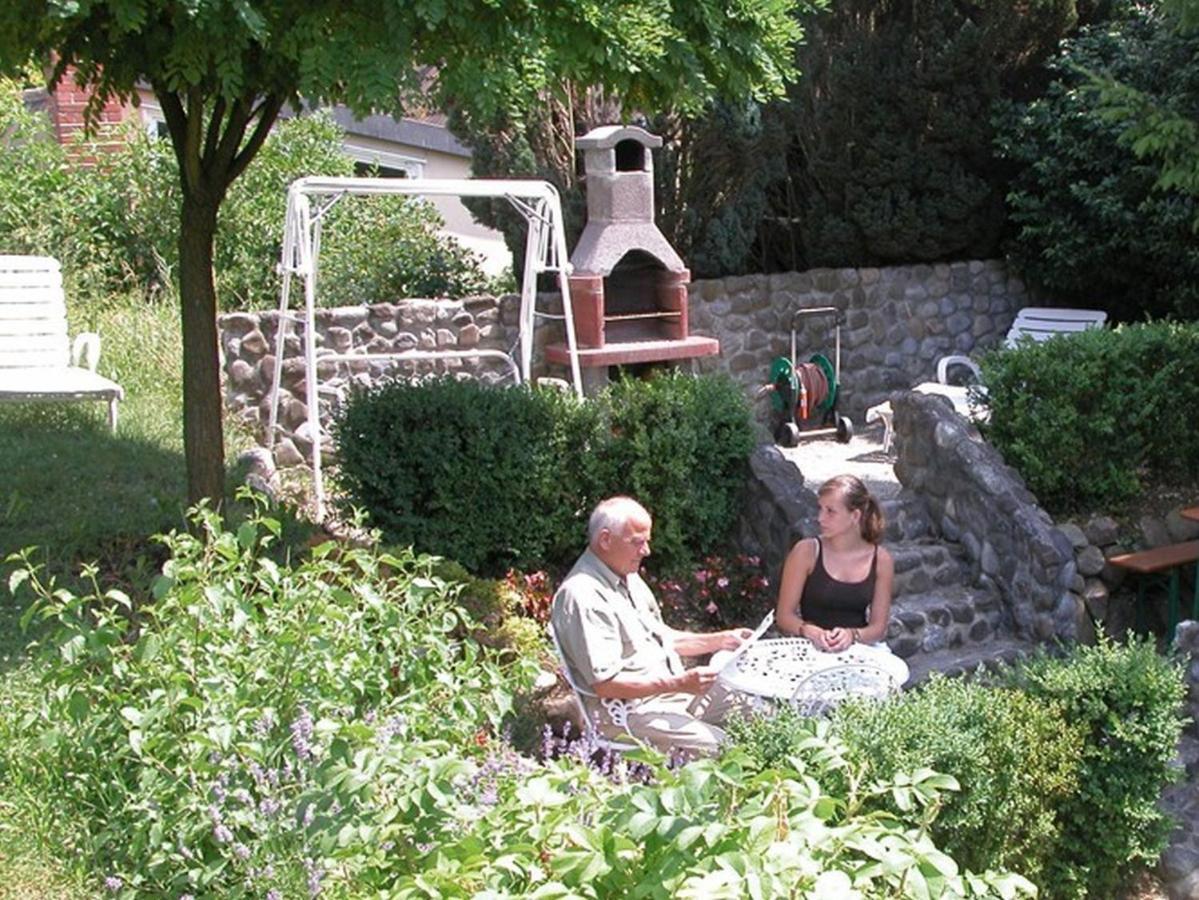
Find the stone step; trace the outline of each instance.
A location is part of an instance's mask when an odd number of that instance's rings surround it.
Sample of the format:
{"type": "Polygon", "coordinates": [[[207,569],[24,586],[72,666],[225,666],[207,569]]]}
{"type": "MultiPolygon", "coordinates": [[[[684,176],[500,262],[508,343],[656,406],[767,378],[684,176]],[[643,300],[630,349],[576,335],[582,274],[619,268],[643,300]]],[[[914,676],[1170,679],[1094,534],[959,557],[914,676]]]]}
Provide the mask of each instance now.
{"type": "Polygon", "coordinates": [[[1006,664],[1012,663],[1035,652],[1037,646],[1031,642],[1009,636],[997,637],[980,644],[971,644],[929,652],[921,652],[906,660],[911,673],[903,688],[909,689],[925,682],[933,672],[940,672],[948,676],[958,676],[975,672],[980,665],[989,671],[1006,664]]]}
{"type": "Polygon", "coordinates": [[[893,652],[906,659],[920,652],[928,652],[986,641],[998,633],[1003,626],[1004,611],[994,590],[957,585],[937,589],[924,593],[897,597],[893,602],[886,640],[893,652]]]}
{"type": "Polygon", "coordinates": [[[893,598],[911,594],[922,594],[940,587],[958,586],[967,580],[968,570],[963,549],[959,545],[946,543],[929,538],[896,542],[886,545],[894,560],[895,576],[892,592],[893,598]]]}
{"type": "Polygon", "coordinates": [[[913,493],[903,490],[896,496],[879,500],[879,505],[885,520],[884,541],[889,543],[915,540],[930,536],[933,532],[931,519],[925,501],[913,493]]]}

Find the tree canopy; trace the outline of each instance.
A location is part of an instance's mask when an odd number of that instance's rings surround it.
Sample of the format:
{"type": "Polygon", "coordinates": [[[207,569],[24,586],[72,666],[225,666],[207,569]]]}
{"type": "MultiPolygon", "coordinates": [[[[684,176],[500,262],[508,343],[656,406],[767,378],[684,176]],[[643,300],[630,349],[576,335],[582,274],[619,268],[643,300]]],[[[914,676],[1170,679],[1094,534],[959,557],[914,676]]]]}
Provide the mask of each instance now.
{"type": "Polygon", "coordinates": [[[184,340],[184,438],[190,499],[222,496],[224,471],[212,250],[218,212],[230,185],[253,159],[283,106],[301,100],[345,104],[356,112],[383,111],[397,114],[415,107],[472,107],[484,116],[569,83],[598,84],[637,108],[649,109],[668,101],[677,108],[699,110],[717,95],[777,97],[792,74],[792,52],[799,30],[790,12],[795,0],[688,0],[582,0],[566,3],[533,0],[137,0],[9,0],[0,7],[0,71],[13,72],[32,61],[47,64],[51,84],[69,75],[92,90],[95,111],[109,98],[132,99],[138,84],[148,84],[161,106],[181,173],[179,280],[184,340]]]}

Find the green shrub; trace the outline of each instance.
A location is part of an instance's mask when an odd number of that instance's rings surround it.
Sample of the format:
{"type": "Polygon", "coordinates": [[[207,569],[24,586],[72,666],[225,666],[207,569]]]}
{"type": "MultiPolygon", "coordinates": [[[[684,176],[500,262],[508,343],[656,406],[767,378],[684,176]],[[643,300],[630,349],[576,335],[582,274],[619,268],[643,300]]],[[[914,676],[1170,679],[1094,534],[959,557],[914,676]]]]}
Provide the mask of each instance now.
{"type": "Polygon", "coordinates": [[[1134,496],[1143,479],[1183,478],[1199,469],[1199,447],[1193,439],[1194,422],[1199,420],[1199,324],[1154,323],[1093,331],[992,353],[983,359],[984,378],[990,395],[991,421],[985,432],[1010,465],[1019,471],[1041,503],[1054,512],[1101,506],[1134,496]]]}
{"type": "Polygon", "coordinates": [[[945,808],[932,826],[932,837],[962,864],[971,869],[1007,868],[1019,871],[1035,883],[1045,885],[1061,826],[1057,813],[1062,803],[1079,790],[1076,762],[1082,749],[1082,730],[1066,722],[1059,704],[1047,699],[1029,697],[1017,691],[988,687],[961,680],[935,679],[919,690],[887,703],[854,704],[842,707],[836,718],[837,730],[849,747],[849,757],[865,767],[869,777],[886,778],[921,765],[954,776],[962,790],[945,798],[945,808]]]}
{"type": "Polygon", "coordinates": [[[1058,811],[1060,837],[1049,856],[1043,896],[1069,898],[1117,896],[1122,884],[1146,865],[1152,865],[1165,846],[1172,825],[1157,805],[1163,789],[1176,777],[1172,765],[1182,727],[1181,711],[1186,688],[1179,665],[1159,655],[1151,640],[1133,640],[1125,646],[1102,638],[1096,647],[1077,647],[1065,660],[1045,657],[1024,663],[1011,673],[1012,682],[1038,700],[1057,703],[1070,727],[1081,729],[1085,737],[1078,760],[1079,789],[1065,798],[1058,811]]]}
{"type": "Polygon", "coordinates": [[[585,404],[555,392],[491,389],[470,381],[437,380],[418,385],[395,382],[352,396],[334,427],[340,451],[339,480],[349,502],[367,511],[389,539],[458,560],[473,570],[498,577],[511,568],[564,570],[584,547],[586,518],[598,500],[616,493],[635,495],[655,516],[654,546],[658,571],[670,571],[719,546],[733,524],[753,437],[747,402],[739,389],[726,378],[665,375],[645,381],[621,381],[585,404]]]}
{"type": "MultiPolygon", "coordinates": [[[[86,167],[70,163],[67,151],[52,139],[47,120],[25,109],[17,84],[0,80],[0,190],[7,199],[0,213],[0,252],[49,254],[59,257],[70,285],[96,295],[133,284],[151,290],[168,286],[177,271],[180,188],[177,163],[169,141],[152,138],[134,122],[121,129],[119,146],[80,151],[97,162],[86,167]]],[[[323,228],[320,302],[328,306],[390,301],[406,297],[460,297],[485,292],[490,286],[474,255],[440,232],[443,224],[434,206],[406,197],[346,198],[328,211],[323,228]]],[[[327,115],[318,113],[279,122],[246,172],[232,186],[220,214],[214,252],[214,268],[218,293],[223,309],[268,308],[277,305],[281,280],[275,269],[280,259],[288,185],[301,176],[353,176],[355,163],[342,150],[343,131],[327,115]]]]}
{"type": "Polygon", "coordinates": [[[1131,4],[1120,12],[1121,21],[1092,24],[1063,45],[1050,69],[1051,83],[1032,100],[1002,108],[996,118],[996,148],[1009,167],[1008,210],[1016,232],[1004,249],[1028,282],[1065,304],[1108,309],[1116,319],[1129,321],[1170,314],[1192,319],[1199,316],[1199,251],[1193,227],[1199,204],[1184,191],[1158,184],[1160,163],[1140,158],[1120,140],[1125,124],[1109,115],[1087,80],[1094,76],[1113,79],[1145,93],[1147,104],[1164,112],[1193,111],[1199,101],[1199,31],[1180,32],[1156,4],[1131,4]]]}
{"type": "Polygon", "coordinates": [[[78,827],[77,845],[95,867],[126,884],[129,896],[247,896],[275,888],[293,897],[304,891],[304,857],[335,858],[339,832],[367,807],[382,816],[378,802],[395,814],[398,801],[389,773],[408,754],[434,761],[500,727],[518,691],[528,690],[535,668],[527,657],[510,664],[458,634],[475,625],[456,603],[457,586],[436,576],[430,558],[320,545],[302,562],[274,558],[280,522],[252,517],[232,531],[210,512],[196,516],[196,533],[165,537],[171,555],[144,602],[136,604],[122,591],[101,589],[82,597],[40,581],[37,573],[20,569],[12,584],[33,583],[37,600],[28,613],[52,624],[38,701],[18,714],[0,713],[0,779],[7,800],[25,793],[54,797],[56,812],[78,827]]]}
{"type": "Polygon", "coordinates": [[[621,492],[638,498],[654,516],[653,547],[658,560],[653,569],[661,573],[677,572],[683,565],[719,549],[735,520],[748,471],[746,463],[754,445],[752,422],[743,389],[727,377],[694,377],[676,371],[648,379],[622,379],[611,386],[601,400],[609,424],[601,446],[595,448],[596,464],[603,474],[594,499],[621,492]]]}

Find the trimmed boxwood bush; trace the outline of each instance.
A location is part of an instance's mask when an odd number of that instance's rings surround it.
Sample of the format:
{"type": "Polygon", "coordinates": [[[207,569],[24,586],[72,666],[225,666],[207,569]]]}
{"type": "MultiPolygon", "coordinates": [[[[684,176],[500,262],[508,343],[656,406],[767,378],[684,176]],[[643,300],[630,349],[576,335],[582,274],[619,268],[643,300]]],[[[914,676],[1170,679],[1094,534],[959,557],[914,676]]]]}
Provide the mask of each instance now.
{"type": "Polygon", "coordinates": [[[969,869],[1012,868],[1042,886],[1062,827],[1056,813],[1064,802],[1079,791],[1076,763],[1082,750],[1083,730],[1065,720],[1060,704],[1012,691],[964,681],[936,678],[923,688],[892,703],[847,706],[840,709],[836,725],[850,748],[850,757],[864,765],[870,777],[886,779],[915,767],[926,766],[955,777],[962,790],[945,798],[946,806],[930,830],[935,841],[969,869]]]}
{"type": "MultiPolygon", "coordinates": [[[[965,867],[978,871],[999,867],[1017,871],[1038,885],[1042,898],[1117,897],[1124,881],[1158,858],[1171,825],[1157,806],[1162,790],[1173,778],[1171,766],[1182,727],[1181,706],[1186,688],[1178,665],[1157,653],[1149,640],[1119,644],[1103,638],[1096,647],[1076,647],[1063,657],[1040,656],[981,682],[938,678],[887,703],[846,704],[832,716],[833,736],[846,745],[845,778],[889,780],[916,767],[926,767],[953,777],[961,789],[943,797],[943,807],[928,831],[936,843],[965,867]]],[[[746,754],[759,765],[778,768],[800,758],[812,735],[809,721],[786,705],[774,713],[729,722],[730,752],[746,754]]],[[[854,793],[849,781],[834,788],[836,794],[854,793]]]]}
{"type": "Polygon", "coordinates": [[[480,574],[500,575],[508,568],[564,570],[584,546],[586,519],[595,502],[614,493],[635,495],[655,516],[654,547],[658,571],[670,571],[720,547],[733,522],[753,440],[751,416],[742,391],[726,378],[663,374],[648,380],[621,380],[594,399],[581,403],[559,392],[488,388],[472,381],[434,380],[417,385],[396,381],[351,396],[334,428],[340,451],[339,481],[348,503],[365,510],[388,539],[452,558],[480,574]]]}
{"type": "Polygon", "coordinates": [[[1034,698],[1059,704],[1069,727],[1083,730],[1084,740],[1078,762],[1079,790],[1068,795],[1058,809],[1060,838],[1052,853],[1042,887],[1044,897],[1117,897],[1120,887],[1141,868],[1152,864],[1164,849],[1172,824],[1156,805],[1163,789],[1176,778],[1172,765],[1181,732],[1185,684],[1180,666],[1158,654],[1151,640],[1134,639],[1124,646],[1103,638],[1095,647],[1079,647],[1065,660],[1043,657],[1025,663],[1011,673],[1011,682],[1034,698]]]}
{"type": "Polygon", "coordinates": [[[982,360],[992,413],[986,436],[1021,474],[1041,503],[1056,513],[1101,506],[1133,497],[1144,481],[1192,476],[1199,468],[1199,444],[1194,439],[1194,423],[1199,420],[1199,325],[1162,322],[1091,331],[991,353],[982,360]]]}

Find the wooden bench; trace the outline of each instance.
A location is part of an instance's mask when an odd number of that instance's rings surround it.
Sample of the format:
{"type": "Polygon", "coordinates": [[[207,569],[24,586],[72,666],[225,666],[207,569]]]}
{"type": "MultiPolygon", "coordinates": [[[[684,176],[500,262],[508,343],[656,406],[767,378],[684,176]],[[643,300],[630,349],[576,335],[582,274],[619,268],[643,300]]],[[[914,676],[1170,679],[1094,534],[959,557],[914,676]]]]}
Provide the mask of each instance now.
{"type": "MultiPolygon", "coordinates": [[[[1168,580],[1168,637],[1172,641],[1180,616],[1181,569],[1192,563],[1196,563],[1195,584],[1191,618],[1199,621],[1199,539],[1137,552],[1110,557],[1107,562],[1140,576],[1165,576],[1168,580]]],[[[1137,618],[1139,628],[1144,631],[1144,613],[1146,577],[1140,577],[1137,584],[1138,596],[1137,618]]]]}
{"type": "Polygon", "coordinates": [[[109,426],[115,434],[117,423],[117,404],[125,396],[121,386],[95,372],[100,350],[99,336],[93,333],[79,334],[72,345],[68,341],[65,300],[59,262],[51,257],[0,255],[0,402],[30,402],[96,400],[107,402],[109,426]]]}

